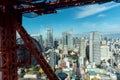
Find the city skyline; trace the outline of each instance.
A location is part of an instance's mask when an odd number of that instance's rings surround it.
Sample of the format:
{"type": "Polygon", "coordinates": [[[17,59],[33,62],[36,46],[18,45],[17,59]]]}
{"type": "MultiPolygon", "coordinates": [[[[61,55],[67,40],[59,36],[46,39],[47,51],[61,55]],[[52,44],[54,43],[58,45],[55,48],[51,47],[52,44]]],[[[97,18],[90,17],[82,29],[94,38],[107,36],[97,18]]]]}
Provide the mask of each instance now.
{"type": "Polygon", "coordinates": [[[119,17],[120,15],[118,12],[120,11],[120,7],[119,9],[120,4],[118,3],[111,2],[109,3],[98,5],[98,4],[82,6],[81,7],[77,7],[66,9],[58,10],[57,14],[52,14],[39,16],[34,18],[28,18],[23,16],[23,25],[30,35],[31,34],[40,34],[45,35],[45,30],[48,26],[49,27],[53,28],[53,35],[58,36],[56,35],[61,35],[62,32],[72,29],[74,34],[82,33],[86,32],[95,31],[108,32],[115,31],[120,31],[120,30],[118,30],[120,25],[119,21],[120,19],[119,17]]]}

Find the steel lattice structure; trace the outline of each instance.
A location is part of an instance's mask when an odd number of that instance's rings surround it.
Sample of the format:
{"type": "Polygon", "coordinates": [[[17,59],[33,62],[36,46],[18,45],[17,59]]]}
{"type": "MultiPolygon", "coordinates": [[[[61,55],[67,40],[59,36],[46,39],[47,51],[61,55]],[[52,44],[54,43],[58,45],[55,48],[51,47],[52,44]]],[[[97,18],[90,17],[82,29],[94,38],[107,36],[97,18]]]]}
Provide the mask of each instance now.
{"type": "Polygon", "coordinates": [[[16,31],[20,34],[21,38],[22,38],[29,49],[31,53],[36,59],[46,74],[50,80],[58,80],[58,79],[55,73],[54,73],[49,65],[44,58],[40,51],[35,47],[33,42],[30,37],[22,26],[22,14],[27,13],[33,12],[38,14],[39,15],[54,13],[56,13],[57,8],[58,9],[71,7],[75,6],[79,6],[88,4],[103,3],[108,2],[113,0],[62,0],[52,1],[42,0],[44,1],[36,0],[0,0],[0,53],[2,57],[2,66],[0,69],[0,70],[2,73],[2,80],[16,80],[18,79],[17,74],[17,69],[20,64],[19,62],[18,64],[16,50],[17,50],[16,37],[16,31]]]}

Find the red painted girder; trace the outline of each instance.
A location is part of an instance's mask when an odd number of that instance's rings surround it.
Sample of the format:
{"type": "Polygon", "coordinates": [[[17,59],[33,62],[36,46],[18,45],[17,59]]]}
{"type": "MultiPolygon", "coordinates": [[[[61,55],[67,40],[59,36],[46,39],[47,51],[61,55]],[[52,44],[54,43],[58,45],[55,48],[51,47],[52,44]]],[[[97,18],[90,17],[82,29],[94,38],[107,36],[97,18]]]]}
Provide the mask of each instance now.
{"type": "Polygon", "coordinates": [[[12,5],[17,4],[17,1],[19,0],[0,0],[0,5],[12,5]]]}
{"type": "Polygon", "coordinates": [[[2,80],[16,80],[18,79],[17,74],[17,61],[16,46],[16,31],[14,27],[14,23],[15,25],[17,20],[15,15],[14,13],[10,13],[6,11],[7,12],[2,13],[1,11],[0,14],[0,47],[2,59],[2,66],[0,70],[1,70],[2,74],[2,80]]]}
{"type": "Polygon", "coordinates": [[[52,9],[56,10],[57,9],[65,8],[77,6],[81,6],[89,4],[102,3],[104,1],[104,3],[107,2],[113,1],[111,0],[105,0],[106,1],[103,0],[57,0],[56,2],[42,3],[36,3],[32,5],[26,6],[22,7],[24,6],[17,7],[16,9],[18,12],[25,13],[34,12],[38,11],[44,14],[44,12],[48,11],[52,9]]]}
{"type": "Polygon", "coordinates": [[[50,66],[44,58],[44,56],[42,54],[37,48],[31,38],[27,33],[25,29],[20,25],[18,25],[17,27],[16,25],[16,30],[17,30],[21,37],[22,38],[29,49],[29,50],[31,53],[35,58],[40,65],[43,70],[46,74],[50,80],[59,80],[55,73],[54,72],[51,68],[50,66]]]}

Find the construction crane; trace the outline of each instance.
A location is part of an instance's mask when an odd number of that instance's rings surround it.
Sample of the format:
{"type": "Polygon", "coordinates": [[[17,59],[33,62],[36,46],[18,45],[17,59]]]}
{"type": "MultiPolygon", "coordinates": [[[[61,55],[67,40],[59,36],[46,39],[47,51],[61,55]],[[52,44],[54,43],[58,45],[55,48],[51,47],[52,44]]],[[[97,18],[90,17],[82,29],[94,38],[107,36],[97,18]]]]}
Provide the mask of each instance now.
{"type": "MultiPolygon", "coordinates": [[[[0,70],[2,73],[2,80],[18,80],[17,73],[17,68],[23,63],[19,63],[17,60],[17,52],[16,54],[17,49],[16,38],[16,31],[18,32],[21,37],[24,41],[32,55],[33,55],[42,68],[46,74],[48,76],[49,80],[58,80],[58,78],[47,62],[44,58],[40,51],[33,45],[35,45],[31,38],[26,31],[22,25],[22,14],[28,13],[32,13],[31,12],[38,14],[36,15],[41,15],[54,13],[58,12],[55,10],[59,9],[72,7],[76,6],[80,6],[90,4],[100,3],[99,4],[112,1],[113,0],[58,0],[54,1],[42,0],[0,0],[0,52],[1,58],[2,60],[0,61],[1,65],[0,70]]],[[[119,3],[119,0],[115,0],[118,1],[119,3]]]]}

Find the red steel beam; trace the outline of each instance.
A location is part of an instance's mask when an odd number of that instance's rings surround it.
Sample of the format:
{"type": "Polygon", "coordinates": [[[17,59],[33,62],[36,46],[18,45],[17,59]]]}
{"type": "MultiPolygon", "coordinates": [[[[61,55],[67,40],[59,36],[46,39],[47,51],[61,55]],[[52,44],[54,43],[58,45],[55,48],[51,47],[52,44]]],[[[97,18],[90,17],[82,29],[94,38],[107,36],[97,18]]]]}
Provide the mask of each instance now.
{"type": "Polygon", "coordinates": [[[51,68],[50,66],[44,58],[44,56],[42,54],[37,48],[31,38],[27,33],[25,29],[20,25],[16,26],[16,29],[19,34],[20,34],[21,38],[22,38],[29,49],[29,50],[31,53],[35,58],[40,65],[43,70],[46,74],[50,80],[59,80],[55,73],[54,72],[51,68]]]}
{"type": "Polygon", "coordinates": [[[18,0],[0,0],[0,5],[11,5],[18,4],[18,2],[17,4],[18,0]]]}
{"type": "Polygon", "coordinates": [[[0,50],[2,58],[2,66],[0,70],[1,70],[2,74],[2,80],[15,80],[19,79],[16,77],[18,76],[17,73],[17,61],[16,46],[16,31],[14,27],[14,23],[15,24],[17,20],[15,19],[17,19],[14,13],[8,12],[10,11],[6,11],[4,12],[0,12],[0,50]]]}
{"type": "Polygon", "coordinates": [[[42,3],[36,3],[25,6],[20,6],[15,8],[15,10],[17,10],[19,12],[23,13],[36,12],[36,11],[40,12],[44,14],[45,11],[48,11],[52,9],[56,10],[57,9],[66,8],[78,6],[81,6],[89,4],[101,3],[104,2],[102,3],[113,1],[111,0],[57,0],[56,2],[42,3]]]}

